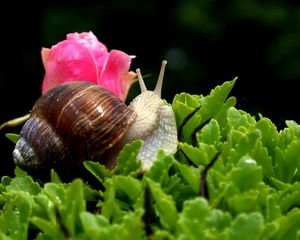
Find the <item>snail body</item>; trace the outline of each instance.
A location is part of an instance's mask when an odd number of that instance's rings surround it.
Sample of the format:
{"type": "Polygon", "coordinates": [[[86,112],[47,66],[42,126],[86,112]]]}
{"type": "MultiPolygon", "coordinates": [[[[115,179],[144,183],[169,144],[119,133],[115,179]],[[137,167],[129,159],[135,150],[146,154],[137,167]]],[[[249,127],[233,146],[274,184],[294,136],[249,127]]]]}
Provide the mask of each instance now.
{"type": "Polygon", "coordinates": [[[32,169],[40,169],[54,167],[76,166],[88,159],[101,162],[109,167],[113,167],[115,158],[124,145],[138,139],[142,139],[144,143],[137,157],[142,163],[143,170],[149,169],[156,157],[157,151],[161,148],[168,154],[174,154],[177,149],[177,132],[174,114],[171,107],[165,105],[160,97],[163,74],[166,63],[164,60],[157,85],[154,91],[148,91],[145,86],[139,69],[137,73],[142,93],[138,96],[127,106],[107,90],[97,85],[83,81],[64,83],[50,90],[40,97],[33,107],[29,118],[21,130],[20,137],[13,152],[14,163],[32,169]]]}

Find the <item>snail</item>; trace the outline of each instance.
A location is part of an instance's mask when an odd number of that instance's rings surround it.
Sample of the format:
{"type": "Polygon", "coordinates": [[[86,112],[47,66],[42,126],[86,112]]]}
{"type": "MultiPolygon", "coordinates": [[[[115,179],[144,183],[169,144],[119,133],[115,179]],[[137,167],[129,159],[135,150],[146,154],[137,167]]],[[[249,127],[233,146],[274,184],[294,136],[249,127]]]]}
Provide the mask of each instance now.
{"type": "Polygon", "coordinates": [[[174,154],[177,149],[177,131],[174,113],[170,106],[165,105],[161,97],[162,82],[167,60],[163,60],[158,80],[154,91],[147,91],[140,70],[136,69],[141,92],[128,106],[107,90],[95,84],[83,81],[68,82],[54,87],[40,97],[33,106],[30,117],[25,123],[21,131],[19,139],[12,154],[15,164],[34,170],[39,169],[74,166],[78,165],[85,160],[99,161],[110,168],[115,165],[115,158],[124,145],[138,139],[143,140],[143,145],[136,158],[142,162],[142,170],[147,171],[156,159],[158,150],[163,149],[166,154],[174,154]]]}

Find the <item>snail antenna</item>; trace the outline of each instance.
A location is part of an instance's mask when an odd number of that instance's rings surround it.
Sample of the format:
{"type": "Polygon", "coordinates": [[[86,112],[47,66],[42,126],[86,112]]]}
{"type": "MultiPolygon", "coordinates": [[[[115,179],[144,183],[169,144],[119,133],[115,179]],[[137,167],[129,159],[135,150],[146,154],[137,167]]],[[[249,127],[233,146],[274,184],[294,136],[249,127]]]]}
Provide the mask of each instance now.
{"type": "Polygon", "coordinates": [[[136,72],[138,76],[138,79],[140,87],[142,93],[146,91],[147,91],[147,89],[145,85],[144,81],[142,77],[140,69],[138,69],[140,68],[136,69],[136,72]]]}
{"type": "Polygon", "coordinates": [[[165,69],[167,62],[168,61],[164,60],[163,59],[160,72],[158,80],[156,86],[154,90],[154,94],[155,92],[160,98],[161,96],[162,86],[163,80],[165,69]]]}

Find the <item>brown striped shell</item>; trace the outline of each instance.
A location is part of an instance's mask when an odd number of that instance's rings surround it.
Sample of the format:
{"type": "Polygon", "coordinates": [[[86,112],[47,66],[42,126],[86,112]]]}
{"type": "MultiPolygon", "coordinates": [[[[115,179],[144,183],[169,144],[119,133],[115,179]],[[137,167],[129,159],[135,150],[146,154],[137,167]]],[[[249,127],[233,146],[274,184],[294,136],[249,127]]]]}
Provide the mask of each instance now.
{"type": "Polygon", "coordinates": [[[119,141],[134,120],[136,115],[132,109],[128,107],[116,97],[106,90],[97,85],[81,81],[79,82],[69,82],[58,86],[50,90],[39,99],[35,104],[32,110],[30,119],[24,125],[21,131],[20,139],[17,143],[13,154],[13,158],[16,164],[25,166],[33,169],[59,166],[78,165],[84,160],[90,159],[96,161],[101,161],[101,156],[119,141]]]}

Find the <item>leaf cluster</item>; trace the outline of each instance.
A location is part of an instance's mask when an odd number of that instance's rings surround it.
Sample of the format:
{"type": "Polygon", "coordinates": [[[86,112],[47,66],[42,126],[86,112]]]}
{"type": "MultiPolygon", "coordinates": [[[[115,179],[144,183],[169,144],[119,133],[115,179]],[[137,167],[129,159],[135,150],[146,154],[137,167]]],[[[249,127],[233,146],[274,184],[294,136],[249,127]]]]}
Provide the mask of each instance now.
{"type": "MultiPolygon", "coordinates": [[[[70,182],[63,182],[55,171],[51,169],[51,181],[44,183],[17,167],[14,177],[3,176],[0,185],[0,239],[160,239],[217,239],[299,239],[300,233],[300,152],[300,127],[295,121],[287,121],[284,129],[279,131],[271,120],[261,115],[255,117],[246,112],[235,107],[236,99],[228,96],[236,80],[232,80],[216,87],[206,96],[198,96],[185,93],[176,95],[171,105],[175,113],[178,126],[179,146],[176,155],[167,155],[162,151],[158,152],[156,161],[148,172],[140,173],[141,164],[136,157],[143,143],[139,140],[125,146],[116,161],[116,167],[111,171],[98,162],[84,161],[85,170],[97,180],[98,186],[94,186],[84,179],[78,177],[70,182]]],[[[18,136],[8,135],[13,141],[18,136]]]]}

